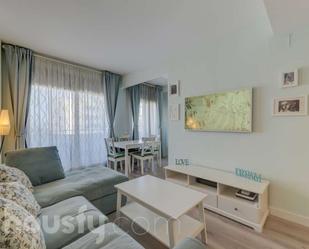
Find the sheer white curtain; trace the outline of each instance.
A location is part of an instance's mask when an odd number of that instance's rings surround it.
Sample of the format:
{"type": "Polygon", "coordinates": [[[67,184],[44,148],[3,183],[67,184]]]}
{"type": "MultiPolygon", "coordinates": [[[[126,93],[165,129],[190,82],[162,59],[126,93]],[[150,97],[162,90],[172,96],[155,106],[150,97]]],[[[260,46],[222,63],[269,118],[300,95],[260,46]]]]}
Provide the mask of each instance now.
{"type": "Polygon", "coordinates": [[[159,118],[158,101],[156,88],[154,87],[149,86],[145,85],[140,85],[140,101],[139,124],[139,136],[140,138],[144,137],[148,137],[152,135],[158,136],[160,135],[159,122],[160,122],[159,118]]]}
{"type": "Polygon", "coordinates": [[[106,161],[106,155],[104,139],[108,134],[108,128],[104,103],[103,87],[101,81],[101,74],[98,72],[39,57],[35,57],[33,69],[29,113],[27,125],[27,143],[29,147],[52,146],[57,146],[60,154],[63,165],[66,171],[76,168],[88,166],[106,161]]]}

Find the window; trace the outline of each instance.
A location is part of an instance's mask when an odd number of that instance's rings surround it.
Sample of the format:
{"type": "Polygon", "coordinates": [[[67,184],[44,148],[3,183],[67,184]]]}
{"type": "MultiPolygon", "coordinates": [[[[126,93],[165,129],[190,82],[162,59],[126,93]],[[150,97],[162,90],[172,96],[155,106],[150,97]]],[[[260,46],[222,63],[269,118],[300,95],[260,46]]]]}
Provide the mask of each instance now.
{"type": "Polygon", "coordinates": [[[108,125],[105,113],[103,87],[101,81],[101,73],[68,65],[35,56],[33,72],[29,111],[27,126],[27,143],[29,147],[53,146],[57,146],[65,170],[93,165],[106,162],[106,155],[104,139],[108,134],[108,125]]]}

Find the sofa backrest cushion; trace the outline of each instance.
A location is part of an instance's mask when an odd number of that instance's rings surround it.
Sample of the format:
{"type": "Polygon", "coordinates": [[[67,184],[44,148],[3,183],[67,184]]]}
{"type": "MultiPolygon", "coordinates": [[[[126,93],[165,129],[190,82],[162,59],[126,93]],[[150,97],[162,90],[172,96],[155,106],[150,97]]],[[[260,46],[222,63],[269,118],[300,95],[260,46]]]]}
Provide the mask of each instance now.
{"type": "Polygon", "coordinates": [[[35,186],[50,182],[64,178],[65,176],[61,161],[58,152],[57,147],[54,146],[50,147],[32,148],[6,152],[5,155],[5,164],[9,166],[15,167],[25,172],[25,173],[29,178],[33,186],[35,186]]]}

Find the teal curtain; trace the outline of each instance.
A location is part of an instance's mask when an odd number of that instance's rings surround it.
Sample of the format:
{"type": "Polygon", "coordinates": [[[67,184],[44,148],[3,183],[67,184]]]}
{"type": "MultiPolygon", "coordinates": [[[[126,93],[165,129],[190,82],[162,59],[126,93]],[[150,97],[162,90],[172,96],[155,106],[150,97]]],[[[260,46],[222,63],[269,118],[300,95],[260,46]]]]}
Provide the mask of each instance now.
{"type": "Polygon", "coordinates": [[[104,72],[103,73],[103,83],[105,98],[106,105],[106,109],[109,126],[109,137],[113,138],[115,137],[114,126],[115,115],[117,107],[118,98],[119,90],[121,83],[122,78],[121,75],[120,75],[106,71],[104,72]]]}
{"type": "Polygon", "coordinates": [[[164,90],[162,86],[156,86],[156,99],[158,107],[159,121],[159,129],[161,141],[161,154],[162,158],[166,158],[168,154],[168,141],[167,137],[168,133],[167,122],[167,108],[168,110],[167,101],[167,92],[165,91],[164,90]]]}
{"type": "Polygon", "coordinates": [[[4,146],[4,151],[18,149],[26,147],[26,140],[25,131],[29,107],[29,101],[30,91],[33,54],[31,50],[13,45],[7,44],[3,44],[2,47],[2,109],[8,109],[10,114],[11,130],[11,134],[6,139],[4,146]]]}
{"type": "Polygon", "coordinates": [[[158,101],[159,109],[160,123],[161,143],[161,153],[163,158],[166,158],[168,155],[168,96],[167,91],[163,91],[163,89],[161,89],[161,90],[159,93],[159,103],[158,101]]]}
{"type": "Polygon", "coordinates": [[[129,89],[131,105],[133,122],[133,139],[139,139],[139,132],[138,121],[139,117],[140,99],[140,86],[138,85],[134,86],[129,88],[129,89]]]}
{"type": "Polygon", "coordinates": [[[160,86],[156,86],[156,100],[157,104],[159,121],[158,123],[159,127],[158,127],[160,135],[160,138],[162,138],[162,120],[163,116],[162,118],[163,111],[162,108],[163,110],[162,101],[162,87],[160,86]]]}

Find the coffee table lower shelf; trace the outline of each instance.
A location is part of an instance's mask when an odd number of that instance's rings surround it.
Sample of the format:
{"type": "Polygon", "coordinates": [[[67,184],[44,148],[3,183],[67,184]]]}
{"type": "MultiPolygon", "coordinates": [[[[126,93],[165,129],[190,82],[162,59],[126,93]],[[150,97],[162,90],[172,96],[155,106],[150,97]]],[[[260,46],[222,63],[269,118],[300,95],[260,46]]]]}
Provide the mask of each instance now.
{"type": "MultiPolygon", "coordinates": [[[[168,223],[168,219],[161,216],[155,213],[139,204],[135,202],[132,202],[120,208],[120,212],[142,228],[158,240],[165,245],[169,247],[170,243],[169,242],[168,223]]],[[[182,215],[178,220],[174,222],[174,233],[175,245],[179,243],[182,240],[187,237],[196,237],[204,228],[204,224],[197,220],[187,215],[182,215]]]]}

